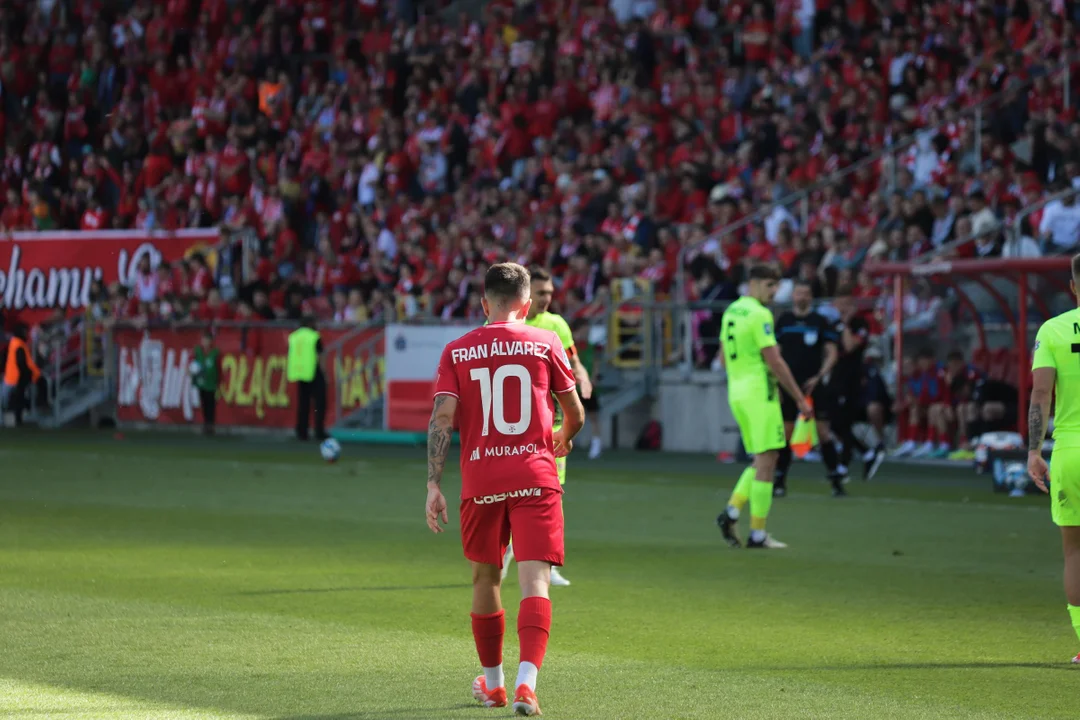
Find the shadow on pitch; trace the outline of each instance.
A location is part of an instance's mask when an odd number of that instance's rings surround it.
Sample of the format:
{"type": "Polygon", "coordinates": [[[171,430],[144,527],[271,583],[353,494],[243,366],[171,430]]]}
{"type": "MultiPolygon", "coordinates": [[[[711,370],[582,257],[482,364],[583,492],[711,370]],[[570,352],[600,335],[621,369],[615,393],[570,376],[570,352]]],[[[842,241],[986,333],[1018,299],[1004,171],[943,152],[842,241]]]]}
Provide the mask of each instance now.
{"type": "Polygon", "coordinates": [[[473,587],[469,584],[444,584],[440,585],[363,586],[358,586],[327,588],[312,588],[278,589],[243,591],[236,593],[237,595],[248,596],[307,594],[347,593],[354,592],[384,592],[407,591],[464,589],[473,587]]]}
{"type": "Polygon", "coordinates": [[[766,671],[793,672],[821,671],[830,672],[888,670],[958,670],[981,669],[1037,669],[1064,670],[1076,673],[1077,669],[1066,663],[1043,663],[1031,662],[1025,663],[1004,661],[1000,662],[937,663],[888,663],[830,666],[777,667],[765,668],[758,668],[755,672],[766,671]]]}
{"type": "Polygon", "coordinates": [[[405,717],[414,716],[418,713],[427,714],[434,714],[465,710],[474,710],[482,707],[475,703],[463,703],[448,706],[394,710],[364,711],[353,713],[345,713],[314,715],[293,715],[280,717],[275,720],[364,720],[378,718],[405,717]]]}

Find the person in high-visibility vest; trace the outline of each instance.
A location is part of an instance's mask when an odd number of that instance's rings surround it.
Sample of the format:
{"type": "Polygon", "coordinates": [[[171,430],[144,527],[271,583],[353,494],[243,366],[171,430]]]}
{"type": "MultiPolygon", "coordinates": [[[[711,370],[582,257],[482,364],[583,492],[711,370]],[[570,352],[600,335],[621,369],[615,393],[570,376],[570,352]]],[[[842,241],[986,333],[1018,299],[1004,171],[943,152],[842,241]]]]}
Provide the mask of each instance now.
{"type": "Polygon", "coordinates": [[[10,339],[3,377],[3,390],[4,406],[13,412],[16,426],[21,426],[23,422],[23,415],[27,405],[27,394],[30,389],[35,387],[41,378],[41,372],[34,360],[33,354],[27,341],[27,330],[25,326],[18,326],[10,339]]]}
{"type": "Polygon", "coordinates": [[[321,367],[320,358],[323,347],[313,319],[305,318],[300,327],[288,336],[287,381],[297,383],[297,404],[296,437],[301,440],[307,440],[309,436],[309,423],[312,405],[314,405],[314,429],[316,438],[321,441],[328,437],[325,428],[325,416],[327,400],[327,385],[325,376],[321,367]]]}

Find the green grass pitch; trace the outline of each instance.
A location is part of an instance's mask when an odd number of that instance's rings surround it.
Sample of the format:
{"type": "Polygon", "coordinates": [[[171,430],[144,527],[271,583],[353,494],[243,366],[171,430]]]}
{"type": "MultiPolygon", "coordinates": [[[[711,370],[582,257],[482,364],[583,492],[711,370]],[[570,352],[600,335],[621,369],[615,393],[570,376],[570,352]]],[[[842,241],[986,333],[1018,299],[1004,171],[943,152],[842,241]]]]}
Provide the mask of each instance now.
{"type": "MultiPolygon", "coordinates": [[[[423,521],[424,450],[348,446],[339,465],[322,464],[315,447],[250,440],[70,433],[25,435],[0,434],[0,718],[190,718],[395,719],[508,717],[510,709],[480,709],[470,699],[470,683],[479,670],[470,635],[468,569],[455,532],[432,536],[423,521]]],[[[1066,661],[1080,648],[1069,626],[1062,590],[1059,540],[1043,498],[1008,499],[990,494],[987,481],[968,472],[886,466],[878,483],[851,482],[851,498],[832,500],[816,467],[799,467],[789,497],[775,502],[770,530],[792,546],[788,551],[753,553],[723,547],[713,521],[740,469],[700,457],[615,453],[596,462],[572,457],[566,501],[569,588],[553,588],[554,630],[538,690],[545,716],[556,718],[830,718],[1075,718],[1080,677],[1066,661]]],[[[507,674],[515,674],[517,591],[513,570],[507,588],[507,674]]],[[[447,480],[448,497],[459,488],[456,471],[447,480]]]]}

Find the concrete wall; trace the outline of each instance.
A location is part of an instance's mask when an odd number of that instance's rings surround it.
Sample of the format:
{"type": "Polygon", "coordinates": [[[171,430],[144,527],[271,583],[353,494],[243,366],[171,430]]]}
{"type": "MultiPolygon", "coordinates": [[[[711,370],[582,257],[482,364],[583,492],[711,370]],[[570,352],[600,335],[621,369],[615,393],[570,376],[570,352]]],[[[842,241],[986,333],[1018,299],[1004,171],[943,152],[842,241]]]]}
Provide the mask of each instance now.
{"type": "MultiPolygon", "coordinates": [[[[647,423],[655,417],[657,402],[649,398],[645,398],[613,417],[609,425],[603,429],[602,437],[606,448],[634,449],[642,431],[647,423]]],[[[591,432],[587,426],[585,433],[591,432]]]]}
{"type": "Polygon", "coordinates": [[[739,431],[728,406],[726,380],[722,373],[703,371],[692,372],[688,377],[684,371],[670,370],[662,375],[656,411],[663,428],[663,450],[687,452],[736,452],[739,447],[739,431]]]}

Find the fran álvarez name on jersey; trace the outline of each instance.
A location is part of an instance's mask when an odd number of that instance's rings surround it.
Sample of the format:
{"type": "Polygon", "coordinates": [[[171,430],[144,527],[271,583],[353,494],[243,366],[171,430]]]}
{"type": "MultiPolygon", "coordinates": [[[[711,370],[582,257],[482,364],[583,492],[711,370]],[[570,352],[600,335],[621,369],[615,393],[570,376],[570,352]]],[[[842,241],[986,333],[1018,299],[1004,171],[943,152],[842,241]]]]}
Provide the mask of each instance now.
{"type": "Polygon", "coordinates": [[[496,341],[486,344],[473,345],[462,348],[454,348],[451,352],[451,358],[454,363],[500,356],[526,355],[543,357],[547,357],[552,347],[546,344],[529,341],[496,341]]]}

